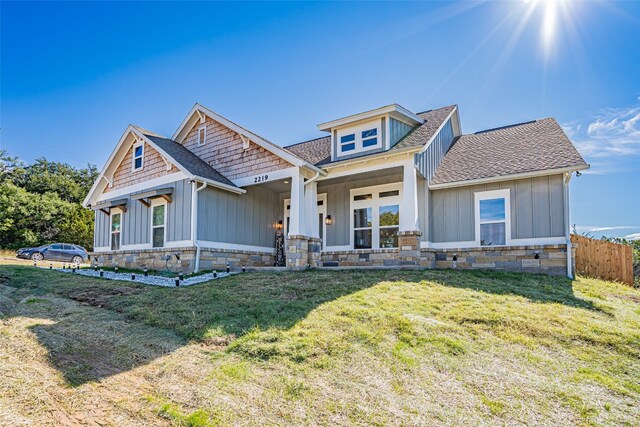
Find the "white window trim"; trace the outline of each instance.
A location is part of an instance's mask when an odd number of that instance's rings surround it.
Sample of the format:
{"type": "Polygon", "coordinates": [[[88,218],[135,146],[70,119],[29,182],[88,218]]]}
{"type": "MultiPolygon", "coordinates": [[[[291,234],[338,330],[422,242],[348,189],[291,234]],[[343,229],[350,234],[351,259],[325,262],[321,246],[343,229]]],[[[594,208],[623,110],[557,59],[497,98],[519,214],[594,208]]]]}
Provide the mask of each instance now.
{"type": "Polygon", "coordinates": [[[382,132],[382,127],[380,118],[376,118],[375,120],[369,121],[356,125],[337,130],[336,135],[336,146],[340,156],[342,156],[354,154],[382,148],[384,142],[382,132]],[[377,144],[372,146],[363,147],[363,143],[362,132],[366,130],[370,130],[372,129],[376,129],[377,144]],[[355,145],[355,149],[347,151],[343,151],[342,148],[341,138],[354,133],[355,138],[353,142],[355,145]]]}
{"type": "Polygon", "coordinates": [[[110,250],[115,250],[112,247],[112,235],[114,234],[113,229],[113,216],[120,213],[120,226],[118,248],[117,250],[121,250],[122,246],[122,240],[123,220],[124,216],[121,208],[111,208],[109,214],[109,244],[108,246],[110,250]]]}
{"type": "MultiPolygon", "coordinates": [[[[503,198],[505,199],[505,245],[489,245],[493,247],[508,246],[512,245],[511,232],[511,219],[510,196],[510,189],[503,189],[499,190],[495,190],[479,192],[474,193],[475,228],[475,240],[476,246],[481,247],[480,228],[480,201],[483,200],[503,198]]],[[[504,221],[486,221],[482,223],[493,223],[502,222],[504,221]]]]}
{"type": "MultiPolygon", "coordinates": [[[[398,205],[399,209],[399,215],[402,216],[402,197],[403,191],[401,182],[369,187],[356,188],[350,190],[350,203],[349,218],[350,224],[349,228],[350,236],[350,246],[351,250],[362,251],[367,251],[376,249],[380,249],[380,241],[379,210],[380,206],[398,205]],[[354,209],[363,208],[372,207],[372,249],[354,249],[354,209]],[[354,201],[354,196],[365,194],[372,193],[372,199],[358,201],[354,201]],[[397,196],[393,196],[380,198],[378,193],[396,190],[399,192],[397,196]]],[[[400,230],[400,220],[397,228],[400,230]]]]}
{"type": "Polygon", "coordinates": [[[197,146],[201,146],[205,145],[207,136],[207,128],[206,124],[203,124],[199,126],[197,132],[197,146]],[[200,134],[201,130],[204,130],[204,137],[201,141],[200,137],[200,134]]]}
{"type": "Polygon", "coordinates": [[[133,153],[132,162],[132,172],[135,172],[142,171],[144,167],[144,160],[145,148],[144,143],[145,142],[142,141],[135,143],[132,148],[132,155],[133,153]],[[140,157],[141,159],[141,166],[138,168],[135,167],[135,162],[138,157],[136,157],[135,152],[137,147],[142,147],[142,153],[140,157]]]}
{"type": "Polygon", "coordinates": [[[150,215],[150,244],[151,248],[165,248],[167,245],[167,236],[166,238],[167,230],[167,213],[168,215],[167,206],[167,201],[162,198],[156,198],[151,200],[150,215]],[[153,209],[158,206],[164,206],[164,210],[163,225],[158,225],[154,226],[153,221],[153,209]],[[154,228],[158,228],[160,227],[164,227],[163,238],[163,245],[159,247],[153,247],[153,234],[154,228]]]}

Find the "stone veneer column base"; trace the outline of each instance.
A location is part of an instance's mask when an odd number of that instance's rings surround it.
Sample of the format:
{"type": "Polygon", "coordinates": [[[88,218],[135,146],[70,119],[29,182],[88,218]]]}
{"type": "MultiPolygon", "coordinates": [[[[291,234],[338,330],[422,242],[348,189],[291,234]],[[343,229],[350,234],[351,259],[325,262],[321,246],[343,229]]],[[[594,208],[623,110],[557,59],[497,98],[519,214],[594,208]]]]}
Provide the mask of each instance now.
{"type": "Polygon", "coordinates": [[[398,249],[399,247],[398,258],[399,264],[403,266],[419,266],[421,254],[420,247],[420,240],[421,232],[416,230],[417,231],[400,231],[398,234],[398,249]]]}
{"type": "Polygon", "coordinates": [[[309,261],[309,237],[302,235],[290,235],[285,238],[286,265],[287,269],[300,270],[307,268],[309,261]]]}
{"type": "Polygon", "coordinates": [[[322,241],[320,238],[310,237],[308,239],[308,259],[307,263],[311,268],[315,268],[320,266],[321,262],[321,257],[322,241]]]}

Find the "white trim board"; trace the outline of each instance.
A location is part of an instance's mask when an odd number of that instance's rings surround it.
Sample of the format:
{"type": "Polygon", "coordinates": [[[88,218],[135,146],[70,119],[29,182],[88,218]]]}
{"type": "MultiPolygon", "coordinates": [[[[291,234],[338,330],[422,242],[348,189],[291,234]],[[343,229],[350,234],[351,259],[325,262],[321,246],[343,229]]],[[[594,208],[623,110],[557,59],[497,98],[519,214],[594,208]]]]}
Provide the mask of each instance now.
{"type": "Polygon", "coordinates": [[[421,118],[409,110],[397,104],[389,105],[348,116],[323,123],[317,125],[318,129],[322,131],[329,131],[332,129],[347,125],[360,121],[388,114],[392,114],[404,119],[403,121],[413,122],[413,124],[422,124],[425,120],[421,118]]]}
{"type": "Polygon", "coordinates": [[[197,242],[199,246],[203,249],[209,249],[232,250],[252,252],[265,252],[271,254],[275,254],[275,248],[249,245],[229,243],[223,242],[218,242],[198,240],[197,242]]]}
{"type": "Polygon", "coordinates": [[[298,167],[289,167],[291,168],[282,169],[264,173],[240,178],[233,180],[233,183],[239,187],[244,187],[253,185],[257,185],[265,183],[279,180],[293,177],[296,174],[298,174],[298,167]]]}
{"type": "Polygon", "coordinates": [[[483,178],[470,180],[439,184],[430,184],[428,189],[434,190],[465,186],[513,180],[560,174],[567,173],[571,173],[575,171],[584,170],[590,168],[590,164],[585,166],[543,170],[516,174],[483,178]]]}
{"type": "MultiPolygon", "coordinates": [[[[476,249],[481,250],[491,248],[500,248],[506,246],[478,246],[476,241],[439,242],[423,241],[419,244],[421,249],[476,249]]],[[[563,237],[526,238],[522,239],[512,239],[509,246],[538,246],[560,244],[565,244],[567,240],[563,237]]]]}
{"type": "Polygon", "coordinates": [[[176,172],[171,174],[163,176],[140,183],[104,193],[95,201],[98,202],[111,199],[152,188],[156,186],[167,184],[183,180],[189,178],[184,172],[176,172]]]}

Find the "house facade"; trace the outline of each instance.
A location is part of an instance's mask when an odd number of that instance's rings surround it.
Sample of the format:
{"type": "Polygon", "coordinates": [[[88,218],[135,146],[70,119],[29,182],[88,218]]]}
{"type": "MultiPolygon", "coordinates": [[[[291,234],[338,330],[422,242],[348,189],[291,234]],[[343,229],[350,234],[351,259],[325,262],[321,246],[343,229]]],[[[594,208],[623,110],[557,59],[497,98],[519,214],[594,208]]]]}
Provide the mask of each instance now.
{"type": "Polygon", "coordinates": [[[484,268],[572,275],[574,257],[569,234],[569,183],[573,174],[589,167],[554,119],[549,118],[463,135],[457,105],[416,113],[394,104],[317,125],[325,136],[283,148],[197,103],[169,139],[131,124],[123,134],[83,204],[95,212],[94,265],[176,270],[190,272],[208,269],[281,266],[296,270],[311,267],[365,267],[484,268]]]}

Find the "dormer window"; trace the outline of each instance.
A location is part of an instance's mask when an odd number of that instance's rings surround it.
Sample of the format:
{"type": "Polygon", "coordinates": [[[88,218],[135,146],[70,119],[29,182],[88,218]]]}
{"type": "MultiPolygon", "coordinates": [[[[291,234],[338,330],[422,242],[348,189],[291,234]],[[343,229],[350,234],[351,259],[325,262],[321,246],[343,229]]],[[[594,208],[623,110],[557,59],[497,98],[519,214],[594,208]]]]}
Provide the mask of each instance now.
{"type": "Polygon", "coordinates": [[[206,125],[201,125],[198,129],[197,145],[200,146],[204,145],[206,140],[206,125]]]}
{"type": "Polygon", "coordinates": [[[370,121],[359,125],[346,128],[338,131],[339,145],[338,149],[341,154],[349,154],[362,152],[381,147],[381,138],[378,137],[381,135],[381,123],[380,119],[375,121],[370,121]]]}
{"type": "Polygon", "coordinates": [[[355,134],[350,134],[348,135],[342,136],[340,140],[341,142],[341,151],[344,152],[351,151],[355,150],[355,134]]]}
{"type": "Polygon", "coordinates": [[[378,145],[378,140],[376,136],[378,135],[378,131],[377,128],[373,128],[362,132],[362,137],[363,139],[362,144],[364,148],[378,145]]]}
{"type": "Polygon", "coordinates": [[[141,170],[143,168],[144,148],[144,144],[142,142],[135,144],[133,147],[133,158],[132,165],[133,171],[141,170]]]}
{"type": "Polygon", "coordinates": [[[377,153],[389,150],[414,128],[424,123],[423,118],[396,104],[387,106],[323,123],[318,125],[318,129],[330,133],[331,137],[331,157],[333,161],[347,159],[360,155],[377,153]]]}

